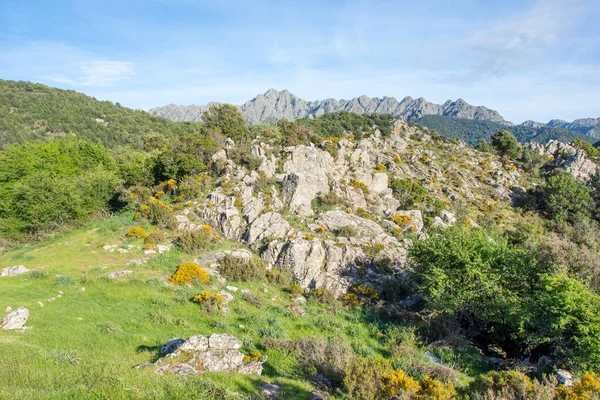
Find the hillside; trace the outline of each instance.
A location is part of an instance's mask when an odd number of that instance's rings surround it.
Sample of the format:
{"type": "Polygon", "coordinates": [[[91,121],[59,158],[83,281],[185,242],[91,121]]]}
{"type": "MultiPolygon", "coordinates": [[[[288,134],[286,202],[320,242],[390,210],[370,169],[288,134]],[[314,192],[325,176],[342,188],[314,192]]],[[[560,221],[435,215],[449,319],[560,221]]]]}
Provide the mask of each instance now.
{"type": "MultiPolygon", "coordinates": [[[[424,115],[440,115],[478,120],[488,120],[501,123],[505,123],[504,119],[495,111],[481,106],[473,106],[460,99],[453,101],[448,100],[442,105],[431,103],[422,98],[414,99],[410,97],[406,97],[399,101],[393,97],[373,98],[362,96],[348,100],[329,99],[313,101],[305,101],[286,90],[280,91],[271,89],[264,94],[258,96],[239,106],[247,123],[251,124],[268,123],[274,123],[282,119],[293,120],[304,118],[315,118],[328,113],[344,111],[359,114],[390,114],[395,117],[410,121],[417,119],[424,115]]],[[[201,121],[203,113],[212,103],[205,106],[178,106],[173,104],[148,110],[151,114],[164,117],[176,121],[201,121]]]]}
{"type": "Polygon", "coordinates": [[[499,130],[506,129],[515,135],[520,142],[528,142],[545,143],[550,140],[556,140],[564,142],[571,142],[578,138],[593,143],[597,141],[592,137],[572,131],[561,128],[556,128],[543,125],[516,125],[508,126],[491,121],[479,121],[460,118],[451,118],[443,116],[431,115],[419,118],[415,122],[423,125],[445,136],[455,137],[465,141],[472,145],[476,145],[480,140],[484,139],[489,140],[492,135],[499,130]]]}
{"type": "Polygon", "coordinates": [[[198,130],[197,124],[189,123],[174,123],[165,119],[152,116],[141,110],[133,110],[108,101],[100,101],[78,92],[53,88],[40,84],[0,80],[0,149],[11,144],[36,141],[42,141],[71,134],[81,138],[101,141],[105,145],[111,148],[124,145],[141,148],[143,136],[149,133],[158,133],[170,139],[192,133],[198,130]]]}
{"type": "Polygon", "coordinates": [[[248,127],[235,106],[213,107],[200,133],[168,141],[144,156],[145,163],[117,163],[101,145],[66,137],[42,144],[25,144],[0,152],[0,177],[8,188],[1,212],[10,211],[14,222],[61,222],[36,228],[54,231],[54,237],[15,246],[0,253],[0,307],[6,310],[0,328],[0,398],[110,398],[387,399],[397,397],[424,399],[464,399],[511,393],[509,399],[530,398],[541,391],[559,399],[579,393],[592,396],[600,362],[600,271],[599,198],[594,149],[553,141],[546,144],[522,145],[506,132],[495,135],[487,152],[477,150],[457,139],[433,134],[429,129],[387,116],[338,113],[316,119],[248,127]],[[74,198],[87,198],[82,204],[98,214],[74,228],[64,212],[53,218],[52,211],[70,210],[74,198]],[[130,180],[113,188],[115,177],[130,180]]]}

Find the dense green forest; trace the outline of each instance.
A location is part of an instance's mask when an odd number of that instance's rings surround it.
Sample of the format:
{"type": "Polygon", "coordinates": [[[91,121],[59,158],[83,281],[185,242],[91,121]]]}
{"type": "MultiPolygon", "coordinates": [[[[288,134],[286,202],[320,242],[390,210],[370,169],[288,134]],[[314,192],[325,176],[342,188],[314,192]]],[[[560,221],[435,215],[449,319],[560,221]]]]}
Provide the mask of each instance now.
{"type": "Polygon", "coordinates": [[[455,137],[463,140],[472,145],[479,143],[483,139],[489,140],[493,134],[499,130],[505,129],[511,132],[521,142],[531,142],[544,143],[552,139],[564,142],[571,142],[578,138],[590,142],[595,143],[596,139],[575,132],[560,128],[547,127],[537,128],[533,128],[525,126],[508,126],[491,121],[463,119],[436,115],[428,115],[418,119],[414,122],[425,126],[432,130],[439,132],[441,135],[455,137]]]}
{"type": "Polygon", "coordinates": [[[102,101],[71,90],[63,90],[29,82],[0,80],[0,149],[9,145],[29,141],[42,141],[71,134],[83,138],[101,142],[109,148],[126,145],[139,150],[143,145],[142,137],[150,133],[157,133],[168,138],[183,136],[198,131],[198,123],[177,123],[161,118],[152,116],[144,111],[130,109],[109,101],[102,101]]]}

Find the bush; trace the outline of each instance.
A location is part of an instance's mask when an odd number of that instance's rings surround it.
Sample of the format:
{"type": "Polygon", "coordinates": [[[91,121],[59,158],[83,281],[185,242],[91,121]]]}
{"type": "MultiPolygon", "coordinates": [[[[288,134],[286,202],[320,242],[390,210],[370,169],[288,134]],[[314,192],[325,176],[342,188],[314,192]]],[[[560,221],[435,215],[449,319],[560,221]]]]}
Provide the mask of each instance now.
{"type": "Polygon", "coordinates": [[[560,221],[568,220],[574,222],[581,220],[589,215],[592,200],[589,189],[585,186],[577,182],[573,176],[565,172],[559,172],[550,177],[546,182],[543,190],[545,202],[544,207],[553,219],[560,221]]]}
{"type": "Polygon", "coordinates": [[[420,203],[424,201],[427,193],[427,190],[417,183],[412,182],[404,180],[392,179],[390,182],[390,186],[395,196],[401,201],[400,207],[405,208],[413,206],[416,203],[420,203]]]}
{"type": "Polygon", "coordinates": [[[304,361],[314,366],[318,372],[326,377],[335,385],[341,385],[343,382],[345,369],[349,362],[355,357],[351,347],[346,342],[339,340],[335,340],[329,341],[322,338],[303,338],[295,341],[294,346],[297,353],[304,361]]]}
{"type": "Polygon", "coordinates": [[[351,361],[346,368],[344,380],[344,387],[352,398],[363,400],[379,400],[385,398],[387,393],[383,377],[391,370],[391,366],[389,362],[384,360],[373,358],[359,358],[351,361]]]}
{"type": "Polygon", "coordinates": [[[203,284],[210,282],[210,277],[206,271],[201,268],[197,263],[189,262],[179,265],[177,270],[175,274],[170,278],[170,281],[177,284],[187,284],[191,285],[195,283],[196,280],[203,284]]]}
{"type": "Polygon", "coordinates": [[[151,232],[145,239],[145,244],[154,245],[164,242],[166,239],[166,234],[163,232],[151,232]]]}
{"type": "Polygon", "coordinates": [[[202,225],[199,229],[182,231],[176,240],[176,244],[188,253],[192,254],[207,250],[211,244],[216,241],[217,237],[212,228],[208,225],[202,225]]]}
{"type": "Polygon", "coordinates": [[[489,395],[490,394],[508,396],[508,398],[518,400],[528,400],[533,393],[533,384],[529,377],[518,371],[491,371],[486,374],[480,375],[473,381],[469,385],[467,391],[471,394],[489,395]]]}
{"type": "Polygon", "coordinates": [[[515,136],[511,133],[505,130],[500,130],[495,133],[492,137],[491,143],[495,150],[502,156],[508,156],[516,160],[520,155],[520,145],[518,141],[515,136]]]}
{"type": "Polygon", "coordinates": [[[192,301],[205,307],[207,311],[211,312],[215,312],[223,309],[223,307],[226,303],[225,297],[218,293],[213,293],[212,295],[209,291],[204,291],[194,297],[192,301]]]}
{"type": "Polygon", "coordinates": [[[223,276],[227,279],[235,281],[247,281],[260,280],[265,278],[267,273],[264,261],[261,259],[252,258],[248,260],[242,258],[234,257],[230,255],[226,255],[220,262],[219,270],[222,276],[223,276]]]}
{"type": "Polygon", "coordinates": [[[146,215],[151,222],[157,225],[164,227],[174,228],[176,225],[176,221],[173,215],[173,211],[172,207],[168,204],[162,201],[152,197],[146,209],[143,205],[142,208],[147,211],[143,212],[143,214],[146,215]]]}
{"type": "Polygon", "coordinates": [[[595,373],[591,372],[588,372],[579,380],[575,382],[571,388],[562,385],[558,390],[555,399],[560,400],[578,400],[597,399],[600,394],[600,379],[596,377],[595,373]]]}
{"type": "Polygon", "coordinates": [[[143,228],[139,227],[136,227],[129,229],[126,235],[127,237],[140,238],[145,238],[148,236],[146,232],[143,228]]]}
{"type": "Polygon", "coordinates": [[[545,272],[545,267],[537,261],[533,252],[508,245],[507,241],[498,235],[494,235],[490,238],[485,231],[454,226],[433,236],[426,241],[417,241],[409,251],[418,279],[420,290],[425,292],[428,305],[431,309],[453,315],[466,331],[476,334],[485,331],[490,335],[502,335],[492,340],[503,341],[520,331],[526,314],[526,307],[530,294],[538,286],[540,273],[545,272]]]}
{"type": "Polygon", "coordinates": [[[351,180],[349,184],[351,185],[349,186],[362,190],[365,194],[369,192],[368,184],[367,186],[364,182],[357,180],[351,180]]]}
{"type": "Polygon", "coordinates": [[[356,229],[350,226],[343,226],[337,230],[336,235],[350,238],[351,237],[355,237],[358,233],[356,229]]]}
{"type": "Polygon", "coordinates": [[[536,300],[532,305],[532,314],[528,321],[529,334],[535,344],[549,346],[554,353],[555,358],[565,363],[572,362],[581,369],[600,373],[600,296],[593,294],[581,283],[571,278],[564,276],[544,276],[541,281],[543,290],[536,294],[536,300]]]}

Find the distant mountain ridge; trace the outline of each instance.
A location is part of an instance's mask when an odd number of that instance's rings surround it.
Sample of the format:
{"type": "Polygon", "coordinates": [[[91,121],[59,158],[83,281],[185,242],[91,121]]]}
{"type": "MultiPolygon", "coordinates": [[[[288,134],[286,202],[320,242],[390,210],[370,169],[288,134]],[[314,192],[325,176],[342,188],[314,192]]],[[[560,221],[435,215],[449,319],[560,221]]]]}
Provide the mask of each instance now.
{"type": "MultiPolygon", "coordinates": [[[[272,123],[282,119],[293,120],[301,118],[315,118],[331,112],[345,111],[359,114],[370,113],[390,114],[408,121],[416,120],[427,115],[437,115],[476,120],[486,120],[512,126],[497,111],[481,106],[473,106],[460,99],[453,101],[448,100],[441,105],[429,102],[422,98],[405,97],[400,101],[393,97],[373,98],[364,95],[350,100],[343,100],[330,99],[311,101],[303,100],[286,90],[278,91],[270,88],[265,94],[257,96],[239,107],[249,124],[272,123]]],[[[210,103],[206,105],[177,106],[173,104],[148,110],[152,114],[176,121],[200,121],[204,110],[216,103],[210,103]]]]}
{"type": "Polygon", "coordinates": [[[558,119],[554,119],[545,124],[534,121],[526,121],[519,125],[536,128],[545,127],[560,128],[595,138],[600,138],[600,118],[583,118],[581,119],[577,119],[571,122],[558,119]]]}

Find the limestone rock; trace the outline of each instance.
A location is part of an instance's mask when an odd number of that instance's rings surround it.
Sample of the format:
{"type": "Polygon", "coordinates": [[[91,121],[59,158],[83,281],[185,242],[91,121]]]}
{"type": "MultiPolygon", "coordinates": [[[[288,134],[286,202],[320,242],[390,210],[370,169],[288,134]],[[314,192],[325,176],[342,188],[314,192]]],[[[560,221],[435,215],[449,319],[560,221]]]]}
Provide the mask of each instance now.
{"type": "Polygon", "coordinates": [[[192,336],[188,340],[178,339],[169,340],[161,349],[161,354],[165,355],[154,364],[144,365],[154,367],[156,374],[173,374],[181,376],[197,375],[206,372],[235,372],[260,375],[262,371],[262,365],[264,361],[244,363],[244,356],[239,350],[243,344],[240,340],[228,334],[213,334],[208,338],[201,335],[192,336]]]}
{"type": "Polygon", "coordinates": [[[290,206],[291,210],[297,212],[302,215],[310,215],[313,213],[311,207],[312,200],[320,193],[325,194],[329,192],[329,179],[335,180],[339,179],[333,159],[329,153],[311,146],[296,146],[292,150],[288,159],[284,164],[284,170],[287,175],[284,179],[281,185],[282,195],[284,203],[290,206]]]}
{"type": "Polygon", "coordinates": [[[314,288],[323,286],[324,276],[322,269],[325,257],[325,252],[319,240],[306,240],[301,238],[297,238],[289,241],[282,251],[277,260],[276,267],[290,271],[295,281],[300,284],[303,288],[314,288]]]}
{"type": "Polygon", "coordinates": [[[0,320],[0,329],[5,330],[11,330],[23,328],[29,317],[29,309],[21,307],[7,315],[0,320]]]}
{"type": "Polygon", "coordinates": [[[218,263],[222,260],[227,256],[229,256],[237,259],[248,260],[252,258],[252,253],[245,249],[237,249],[231,250],[218,251],[205,254],[196,260],[194,261],[200,265],[210,265],[218,263]]]}
{"type": "Polygon", "coordinates": [[[457,222],[457,220],[454,214],[448,211],[444,210],[440,211],[439,215],[435,217],[431,225],[432,228],[445,228],[449,227],[453,225],[457,222]]]}
{"type": "Polygon", "coordinates": [[[280,213],[270,212],[259,216],[250,226],[245,236],[245,241],[250,245],[252,245],[259,241],[262,241],[266,239],[280,239],[286,237],[287,233],[290,228],[289,223],[281,217],[280,213]]]}
{"type": "Polygon", "coordinates": [[[106,275],[107,277],[112,279],[121,277],[132,274],[135,272],[131,270],[117,270],[106,275]]]}
{"type": "Polygon", "coordinates": [[[20,275],[25,273],[29,271],[29,269],[22,265],[18,265],[18,266],[9,267],[5,268],[0,272],[0,276],[5,277],[11,277],[20,275]]]}
{"type": "Polygon", "coordinates": [[[341,210],[333,210],[321,214],[315,223],[319,225],[324,226],[330,231],[337,231],[344,227],[350,227],[356,230],[358,236],[365,236],[372,237],[384,233],[383,228],[373,221],[368,219],[359,217],[353,214],[349,214],[341,210]]]}

